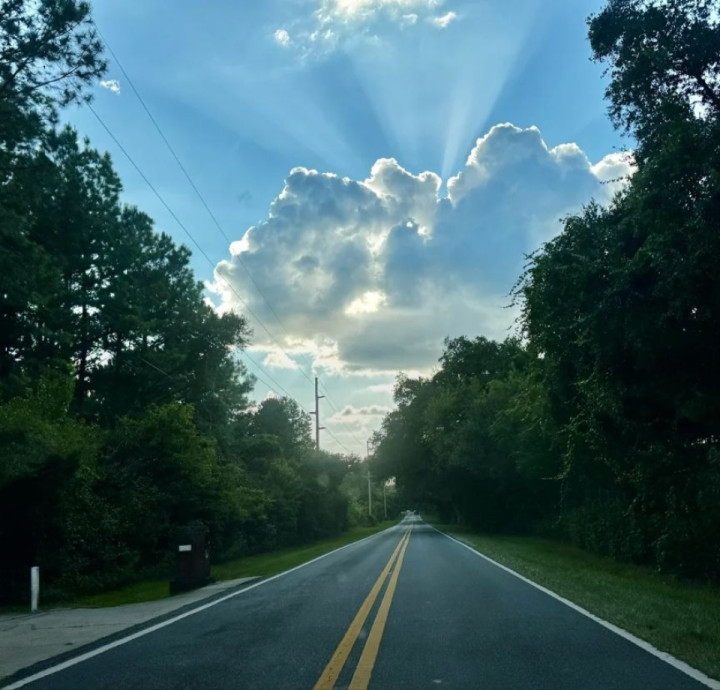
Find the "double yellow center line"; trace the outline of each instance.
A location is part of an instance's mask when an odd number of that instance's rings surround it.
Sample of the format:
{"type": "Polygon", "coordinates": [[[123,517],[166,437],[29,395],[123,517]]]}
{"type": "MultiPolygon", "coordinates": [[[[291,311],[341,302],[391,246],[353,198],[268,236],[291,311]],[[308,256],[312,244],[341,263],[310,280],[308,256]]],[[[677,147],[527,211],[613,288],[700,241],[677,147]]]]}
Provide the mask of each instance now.
{"type": "Polygon", "coordinates": [[[377,656],[395,589],[412,528],[411,526],[405,533],[361,606],[315,686],[313,690],[332,690],[346,662],[368,616],[391,570],[392,574],[349,686],[350,690],[366,690],[377,656]]]}

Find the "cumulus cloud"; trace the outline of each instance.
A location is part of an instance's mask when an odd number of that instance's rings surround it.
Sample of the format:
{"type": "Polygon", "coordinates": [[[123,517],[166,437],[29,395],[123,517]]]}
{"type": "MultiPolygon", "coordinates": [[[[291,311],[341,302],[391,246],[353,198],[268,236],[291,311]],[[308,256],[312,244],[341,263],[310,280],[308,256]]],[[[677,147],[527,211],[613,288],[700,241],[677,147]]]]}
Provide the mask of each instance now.
{"type": "Polygon", "coordinates": [[[383,14],[394,19],[401,19],[409,14],[426,13],[434,11],[442,2],[442,0],[320,0],[319,6],[314,15],[320,23],[350,22],[354,23],[370,21],[383,14]]]}
{"type": "Polygon", "coordinates": [[[286,29],[280,29],[276,30],[273,35],[275,42],[284,47],[287,47],[291,41],[289,33],[286,29]]]}
{"type": "Polygon", "coordinates": [[[351,405],[346,406],[339,411],[324,420],[335,436],[346,439],[350,444],[356,444],[358,438],[367,438],[382,418],[391,411],[392,406],[375,404],[358,407],[351,405]]]}
{"type": "Polygon", "coordinates": [[[355,407],[351,405],[347,405],[340,411],[339,415],[343,417],[356,416],[379,416],[381,417],[387,414],[392,408],[388,406],[376,405],[371,405],[363,407],[355,407]]]}
{"type": "MultiPolygon", "coordinates": [[[[315,8],[309,16],[299,18],[294,27],[297,48],[306,53],[321,52],[334,49],[346,39],[356,40],[361,36],[374,38],[382,23],[407,27],[417,25],[420,19],[424,19],[431,25],[441,29],[457,18],[456,12],[450,11],[443,14],[437,14],[446,0],[315,0],[315,8]]],[[[274,40],[285,48],[290,44],[290,38],[286,29],[278,29],[274,34],[274,40]]]]}
{"type": "Polygon", "coordinates": [[[609,193],[613,194],[622,189],[626,184],[628,179],[637,169],[634,157],[631,152],[622,152],[607,155],[595,165],[591,169],[598,179],[608,186],[609,193]]]}
{"type": "Polygon", "coordinates": [[[99,82],[101,87],[110,91],[116,94],[120,94],[121,90],[120,84],[117,80],[111,79],[103,80],[99,82]]]}
{"type": "Polygon", "coordinates": [[[450,11],[440,16],[430,17],[429,22],[440,29],[445,29],[451,22],[457,19],[457,15],[454,11],[450,11]]]}
{"type": "MultiPolygon", "coordinates": [[[[549,148],[536,128],[521,129],[506,123],[494,127],[476,142],[461,170],[448,180],[445,194],[440,177],[434,172],[411,173],[392,158],[378,159],[365,180],[355,180],[300,167],[292,169],[265,220],[250,228],[232,246],[232,257],[216,266],[215,288],[225,308],[244,309],[226,283],[230,283],[253,311],[270,324],[277,313],[287,335],[283,344],[292,355],[305,353],[312,357],[316,367],[346,373],[429,371],[436,363],[445,336],[476,335],[504,338],[516,315],[508,307],[508,293],[521,270],[525,254],[559,231],[561,218],[593,199],[606,204],[616,189],[606,181],[631,175],[632,162],[612,154],[594,165],[574,143],[549,148]],[[248,271],[273,308],[272,313],[248,277],[248,271]]],[[[256,329],[256,347],[275,350],[275,344],[263,341],[262,329],[256,329]]]]}
{"type": "Polygon", "coordinates": [[[298,369],[298,365],[285,351],[278,349],[267,352],[267,353],[263,361],[263,366],[277,369],[298,369]]]}

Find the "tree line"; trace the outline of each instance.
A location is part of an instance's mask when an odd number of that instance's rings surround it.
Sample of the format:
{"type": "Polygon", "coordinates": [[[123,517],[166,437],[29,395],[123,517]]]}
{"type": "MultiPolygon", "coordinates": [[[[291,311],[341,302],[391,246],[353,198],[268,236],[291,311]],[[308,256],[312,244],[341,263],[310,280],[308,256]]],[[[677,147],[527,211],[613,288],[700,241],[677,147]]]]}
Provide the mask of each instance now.
{"type": "Polygon", "coordinates": [[[122,186],[108,154],[97,151],[71,127],[58,125],[61,108],[89,100],[90,91],[106,68],[88,4],[74,0],[1,0],[0,5],[0,544],[0,603],[25,599],[29,566],[41,565],[46,599],[115,587],[149,575],[168,574],[170,536],[176,526],[201,523],[210,528],[212,558],[220,560],[325,537],[367,520],[359,461],[314,450],[308,416],[289,398],[270,398],[255,406],[248,398],[254,382],[236,356],[252,336],[244,318],[230,312],[221,316],[204,302],[202,287],[189,268],[190,252],[156,229],[149,215],[120,201],[122,186]]]}
{"type": "Polygon", "coordinates": [[[626,187],[607,208],[592,204],[563,221],[562,232],[531,255],[512,293],[521,310],[517,337],[501,342],[463,338],[447,341],[438,372],[428,378],[398,377],[395,390],[396,409],[386,417],[378,437],[375,471],[396,477],[400,493],[443,516],[487,531],[543,534],[562,538],[598,553],[653,566],[677,574],[717,581],[720,577],[720,291],[720,26],[720,4],[715,0],[613,0],[587,23],[594,59],[607,65],[609,111],[614,124],[633,136],[636,171],[626,187]]]}

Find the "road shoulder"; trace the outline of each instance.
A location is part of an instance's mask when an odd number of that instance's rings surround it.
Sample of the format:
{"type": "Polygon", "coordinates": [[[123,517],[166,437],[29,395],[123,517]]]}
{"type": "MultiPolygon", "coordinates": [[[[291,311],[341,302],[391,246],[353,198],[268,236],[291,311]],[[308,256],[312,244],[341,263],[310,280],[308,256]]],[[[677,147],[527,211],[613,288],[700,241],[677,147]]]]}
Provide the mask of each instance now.
{"type": "MultiPolygon", "coordinates": [[[[554,587],[559,583],[543,582],[542,571],[537,569],[537,560],[534,565],[537,572],[523,574],[522,564],[514,564],[500,562],[504,554],[498,553],[490,557],[477,542],[483,542],[483,536],[464,532],[458,533],[431,525],[433,529],[472,552],[487,562],[539,590],[611,631],[690,677],[708,687],[720,690],[720,681],[704,672],[704,670],[672,654],[672,646],[660,647],[654,645],[652,637],[648,639],[637,635],[618,621],[612,622],[613,616],[604,617],[593,605],[587,606],[582,597],[576,597],[577,592],[570,588],[554,587]]],[[[606,583],[601,576],[603,572],[598,572],[594,586],[601,589],[606,601],[617,600],[625,603],[626,615],[637,612],[638,607],[628,600],[622,584],[627,584],[612,578],[606,583]]],[[[643,594],[634,588],[629,592],[637,601],[643,594]]],[[[567,569],[573,564],[562,563],[565,567],[564,580],[569,579],[570,574],[567,569]]],[[[659,607],[664,602],[654,601],[659,607]]],[[[625,568],[634,568],[625,564],[625,568]]],[[[613,564],[619,567],[623,565],[613,564]]]]}
{"type": "Polygon", "coordinates": [[[57,609],[31,614],[0,614],[0,647],[4,652],[0,661],[0,680],[3,684],[35,672],[45,667],[110,641],[117,636],[125,635],[183,612],[200,602],[206,603],[259,578],[245,577],[214,583],[202,588],[157,601],[102,608],[87,608],[57,609]]]}

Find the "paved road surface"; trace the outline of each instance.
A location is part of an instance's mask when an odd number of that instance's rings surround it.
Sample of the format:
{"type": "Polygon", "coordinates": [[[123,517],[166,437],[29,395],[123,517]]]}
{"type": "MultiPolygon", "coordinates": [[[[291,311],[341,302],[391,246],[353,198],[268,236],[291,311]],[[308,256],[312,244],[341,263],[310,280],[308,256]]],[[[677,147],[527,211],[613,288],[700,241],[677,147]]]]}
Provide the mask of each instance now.
{"type": "Polygon", "coordinates": [[[24,686],[35,689],[169,689],[372,688],[454,690],[464,688],[597,688],[696,689],[707,687],[578,612],[492,564],[424,524],[407,522],[259,585],[187,617],[24,686]]]}

